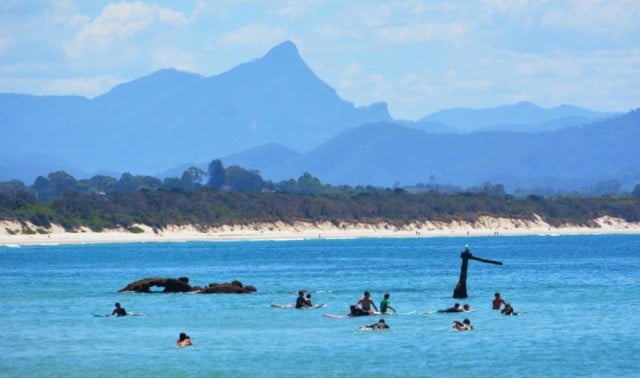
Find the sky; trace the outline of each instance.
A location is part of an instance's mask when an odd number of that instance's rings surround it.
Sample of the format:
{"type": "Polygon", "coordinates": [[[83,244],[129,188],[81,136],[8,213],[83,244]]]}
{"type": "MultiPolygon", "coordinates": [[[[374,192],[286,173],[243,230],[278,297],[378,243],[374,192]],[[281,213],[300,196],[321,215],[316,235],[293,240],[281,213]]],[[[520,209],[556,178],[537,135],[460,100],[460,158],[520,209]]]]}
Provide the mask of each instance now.
{"type": "Polygon", "coordinates": [[[594,110],[624,112],[640,107],[640,0],[473,0],[465,1],[303,0],[241,0],[111,1],[89,0],[1,0],[0,5],[0,93],[21,93],[39,95],[80,95],[92,98],[108,91],[116,85],[142,77],[164,68],[172,68],[208,76],[218,75],[242,63],[262,57],[271,48],[287,40],[295,43],[302,58],[318,77],[336,90],[341,98],[360,106],[382,101],[387,103],[391,116],[396,119],[417,120],[438,110],[463,107],[480,109],[526,101],[545,107],[569,104],[594,110]]]}

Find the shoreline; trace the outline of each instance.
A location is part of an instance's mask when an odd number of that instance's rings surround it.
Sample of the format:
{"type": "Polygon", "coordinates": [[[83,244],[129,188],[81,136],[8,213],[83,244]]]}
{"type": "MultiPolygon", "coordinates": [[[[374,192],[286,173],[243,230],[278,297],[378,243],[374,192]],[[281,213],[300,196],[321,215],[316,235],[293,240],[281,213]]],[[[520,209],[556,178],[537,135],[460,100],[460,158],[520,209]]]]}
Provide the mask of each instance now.
{"type": "Polygon", "coordinates": [[[329,222],[318,223],[298,222],[288,224],[281,222],[239,225],[228,225],[201,230],[193,226],[169,226],[156,232],[151,227],[143,225],[134,225],[138,232],[134,232],[124,229],[112,229],[99,232],[94,232],[87,228],[82,228],[75,232],[66,232],[59,224],[46,229],[27,223],[23,225],[16,221],[0,221],[0,246],[47,245],[119,243],[215,241],[301,240],[308,239],[394,238],[461,237],[547,235],[551,236],[566,235],[627,234],[640,234],[640,222],[630,223],[618,218],[602,217],[593,220],[593,227],[573,225],[551,226],[538,217],[534,220],[525,220],[491,217],[481,217],[473,223],[455,221],[448,223],[427,221],[423,222],[415,222],[399,227],[383,222],[373,224],[357,223],[341,223],[337,225],[329,222]]]}

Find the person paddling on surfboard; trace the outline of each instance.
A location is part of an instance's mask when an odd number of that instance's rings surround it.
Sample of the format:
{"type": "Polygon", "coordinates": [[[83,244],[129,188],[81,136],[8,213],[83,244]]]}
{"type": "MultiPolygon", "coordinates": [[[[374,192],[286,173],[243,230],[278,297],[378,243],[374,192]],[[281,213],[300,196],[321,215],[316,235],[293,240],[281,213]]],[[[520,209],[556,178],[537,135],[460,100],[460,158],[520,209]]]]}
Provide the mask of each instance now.
{"type": "Polygon", "coordinates": [[[115,315],[119,317],[122,316],[126,316],[127,314],[125,308],[121,307],[120,303],[116,302],[118,303],[115,303],[115,308],[112,313],[111,316],[115,315]]]}
{"type": "Polygon", "coordinates": [[[380,330],[388,329],[390,328],[386,323],[384,319],[380,319],[378,322],[373,324],[362,326],[361,329],[365,329],[380,330]]]}
{"type": "Polygon", "coordinates": [[[390,295],[389,293],[385,293],[384,295],[384,299],[381,301],[380,306],[380,312],[384,314],[386,314],[388,313],[388,309],[391,309],[395,315],[396,311],[390,304],[389,301],[390,295]]]}
{"type": "Polygon", "coordinates": [[[473,330],[473,326],[471,324],[470,320],[467,318],[465,318],[462,323],[458,321],[454,321],[451,326],[457,330],[462,331],[473,330]]]}

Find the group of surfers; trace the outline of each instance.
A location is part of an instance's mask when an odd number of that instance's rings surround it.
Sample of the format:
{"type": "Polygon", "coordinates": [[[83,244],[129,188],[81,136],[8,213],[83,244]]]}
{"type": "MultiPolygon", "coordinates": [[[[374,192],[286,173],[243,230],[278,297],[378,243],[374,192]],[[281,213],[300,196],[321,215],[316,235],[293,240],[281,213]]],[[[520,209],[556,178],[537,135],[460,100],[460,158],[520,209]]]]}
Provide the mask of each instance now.
{"type": "MultiPolygon", "coordinates": [[[[385,293],[380,305],[380,310],[371,298],[371,293],[367,290],[364,293],[362,298],[350,306],[350,310],[349,317],[379,315],[377,314],[389,315],[397,313],[396,309],[390,305],[390,293],[385,293]]],[[[500,310],[503,315],[519,315],[514,310],[511,304],[502,299],[500,293],[496,292],[492,304],[493,310],[500,310]],[[505,307],[501,309],[502,305],[505,307]]],[[[299,290],[295,307],[300,309],[313,307],[311,300],[311,294],[307,293],[305,298],[305,290],[299,290]]],[[[460,303],[455,303],[452,307],[435,311],[439,313],[448,313],[471,312],[469,304],[460,305],[460,303]]],[[[465,318],[462,322],[456,320],[451,324],[454,329],[463,331],[472,330],[473,328],[469,319],[465,318]]],[[[377,330],[388,329],[389,325],[381,318],[377,323],[366,325],[360,328],[365,328],[377,330]]]]}
{"type": "MultiPolygon", "coordinates": [[[[385,293],[378,309],[375,303],[371,298],[370,291],[364,291],[363,297],[354,304],[350,306],[350,317],[365,316],[369,316],[379,314],[396,314],[397,312],[395,308],[390,305],[390,293],[385,293]]],[[[492,303],[492,309],[499,310],[504,315],[519,315],[514,310],[511,304],[507,302],[501,297],[500,293],[496,292],[492,303]]],[[[295,306],[297,308],[312,308],[311,296],[310,292],[305,295],[305,290],[299,290],[295,306]]],[[[445,313],[470,312],[470,307],[467,303],[462,306],[456,302],[453,307],[439,310],[436,312],[445,313]]],[[[466,318],[461,322],[457,320],[453,321],[452,326],[455,330],[464,331],[473,330],[470,320],[466,318]]],[[[361,329],[382,330],[390,328],[383,318],[375,323],[362,326],[361,329]]],[[[190,336],[184,332],[180,332],[176,345],[180,347],[193,346],[190,336]]],[[[128,315],[126,309],[119,303],[115,303],[115,307],[110,316],[124,316],[128,315]]]]}

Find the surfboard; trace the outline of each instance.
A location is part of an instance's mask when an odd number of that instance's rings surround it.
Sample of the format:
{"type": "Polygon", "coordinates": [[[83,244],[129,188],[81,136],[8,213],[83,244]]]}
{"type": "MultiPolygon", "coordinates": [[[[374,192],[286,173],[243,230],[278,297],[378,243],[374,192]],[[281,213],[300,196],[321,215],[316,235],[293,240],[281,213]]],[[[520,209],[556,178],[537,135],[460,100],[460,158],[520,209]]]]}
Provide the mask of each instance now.
{"type": "MultiPolygon", "coordinates": [[[[96,313],[92,314],[95,317],[115,317],[113,318],[121,317],[125,317],[123,316],[119,316],[108,314],[94,314],[96,313]]],[[[141,313],[127,312],[126,316],[147,316],[143,313],[141,313]]]]}
{"type": "Polygon", "coordinates": [[[350,318],[352,317],[348,315],[338,314],[323,314],[324,317],[338,319],[350,318]]]}
{"type": "MultiPolygon", "coordinates": [[[[295,308],[295,304],[271,304],[271,307],[274,308],[295,308]]],[[[316,305],[312,305],[312,307],[303,307],[299,309],[315,309],[324,307],[328,306],[325,304],[314,304],[316,305]]]]}

